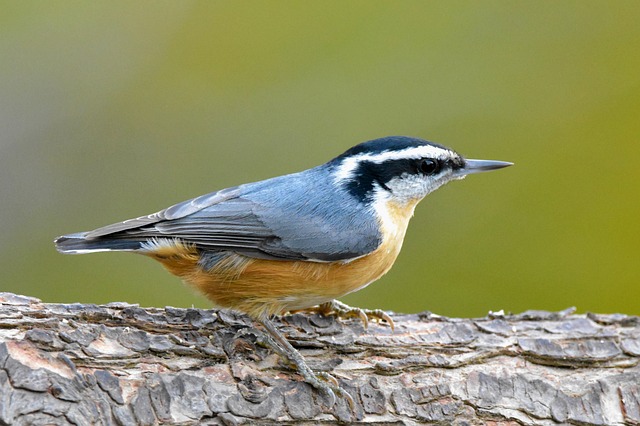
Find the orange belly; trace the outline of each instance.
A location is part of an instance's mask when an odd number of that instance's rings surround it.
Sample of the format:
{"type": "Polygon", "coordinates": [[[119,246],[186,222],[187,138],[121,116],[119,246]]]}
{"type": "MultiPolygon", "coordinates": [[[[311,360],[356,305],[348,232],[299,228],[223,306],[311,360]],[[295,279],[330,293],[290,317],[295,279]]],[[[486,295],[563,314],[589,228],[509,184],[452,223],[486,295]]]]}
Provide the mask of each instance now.
{"type": "Polygon", "coordinates": [[[400,251],[409,219],[416,204],[403,207],[387,204],[385,218],[381,219],[384,237],[380,246],[372,253],[348,262],[333,262],[287,261],[256,259],[229,252],[225,258],[208,271],[198,266],[199,254],[195,248],[168,240],[170,244],[162,244],[147,254],[159,261],[172,273],[178,276],[201,292],[217,306],[241,311],[255,318],[261,318],[286,311],[305,308],[329,301],[362,288],[384,275],[392,266],[400,251]]]}

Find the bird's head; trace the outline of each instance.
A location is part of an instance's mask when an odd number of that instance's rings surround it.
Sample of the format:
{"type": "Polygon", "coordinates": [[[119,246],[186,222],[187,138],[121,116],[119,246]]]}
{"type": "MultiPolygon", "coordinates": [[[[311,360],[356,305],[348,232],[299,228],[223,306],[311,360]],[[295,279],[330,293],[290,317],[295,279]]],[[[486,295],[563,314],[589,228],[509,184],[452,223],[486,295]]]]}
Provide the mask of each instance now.
{"type": "Polygon", "coordinates": [[[443,146],[417,138],[398,136],[392,136],[365,142],[355,146],[329,162],[335,184],[343,187],[352,195],[364,203],[373,204],[380,200],[392,200],[399,204],[415,203],[448,182],[464,178],[469,174],[494,170],[512,165],[512,163],[500,161],[466,159],[454,151],[443,146]]]}

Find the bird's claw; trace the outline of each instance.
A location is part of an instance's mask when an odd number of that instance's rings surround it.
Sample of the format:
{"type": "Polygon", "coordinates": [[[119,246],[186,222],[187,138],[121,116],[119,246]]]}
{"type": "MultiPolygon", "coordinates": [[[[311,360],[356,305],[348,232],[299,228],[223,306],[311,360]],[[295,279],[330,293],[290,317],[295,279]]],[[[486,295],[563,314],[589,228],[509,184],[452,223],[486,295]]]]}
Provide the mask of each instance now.
{"type": "Polygon", "coordinates": [[[365,328],[368,328],[369,320],[374,320],[378,322],[383,321],[389,324],[392,330],[394,330],[394,321],[387,313],[380,309],[372,309],[374,310],[352,307],[337,300],[333,300],[331,301],[320,305],[316,308],[313,308],[314,311],[321,313],[325,315],[334,313],[339,317],[344,319],[351,318],[359,318],[363,323],[365,328]]]}
{"type": "Polygon", "coordinates": [[[325,372],[320,372],[316,374],[305,374],[305,372],[301,372],[306,382],[325,394],[329,398],[328,406],[333,407],[336,402],[336,395],[341,398],[345,399],[351,411],[355,413],[356,405],[352,396],[340,386],[336,378],[325,372]]]}
{"type": "Polygon", "coordinates": [[[323,380],[330,383],[332,386],[339,387],[339,383],[336,378],[329,374],[329,373],[324,372],[320,372],[316,375],[323,380]]]}

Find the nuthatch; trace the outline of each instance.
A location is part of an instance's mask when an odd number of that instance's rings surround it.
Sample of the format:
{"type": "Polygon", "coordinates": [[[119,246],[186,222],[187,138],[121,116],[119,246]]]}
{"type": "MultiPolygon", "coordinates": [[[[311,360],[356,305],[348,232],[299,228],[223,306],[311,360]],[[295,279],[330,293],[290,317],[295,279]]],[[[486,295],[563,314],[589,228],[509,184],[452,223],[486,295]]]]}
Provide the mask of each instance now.
{"type": "Polygon", "coordinates": [[[391,319],[380,310],[371,311],[348,307],[334,299],[363,288],[385,274],[391,267],[399,254],[408,224],[418,202],[427,195],[450,181],[464,178],[469,174],[499,169],[513,164],[507,162],[466,159],[447,147],[416,138],[396,136],[368,141],[355,146],[325,164],[303,171],[217,191],[177,204],[155,213],[85,232],[61,236],[55,240],[57,250],[63,253],[85,253],[105,251],[129,251],[146,255],[161,262],[165,268],[201,292],[217,306],[243,312],[261,324],[275,340],[272,344],[277,351],[290,359],[307,382],[330,396],[333,405],[336,393],[343,395],[352,403],[351,397],[339,388],[336,380],[325,372],[317,375],[307,366],[302,357],[277,330],[269,318],[273,315],[320,305],[319,309],[324,312],[335,311],[338,315],[387,320],[393,326],[391,319]]]}

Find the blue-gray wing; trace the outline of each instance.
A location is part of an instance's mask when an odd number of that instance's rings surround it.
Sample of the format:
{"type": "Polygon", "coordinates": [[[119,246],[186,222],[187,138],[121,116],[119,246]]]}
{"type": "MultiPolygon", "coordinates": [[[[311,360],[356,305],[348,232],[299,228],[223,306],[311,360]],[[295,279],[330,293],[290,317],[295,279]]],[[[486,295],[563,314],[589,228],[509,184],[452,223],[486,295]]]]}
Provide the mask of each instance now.
{"type": "MultiPolygon", "coordinates": [[[[336,261],[354,259],[372,251],[381,243],[376,226],[363,226],[365,211],[349,211],[349,206],[329,213],[321,203],[310,203],[308,188],[297,187],[294,180],[292,189],[281,185],[277,181],[267,185],[260,183],[226,189],[177,204],[154,214],[103,227],[85,234],[85,238],[111,238],[119,240],[143,241],[153,238],[176,238],[207,251],[233,251],[250,257],[283,260],[336,261]]],[[[366,223],[371,223],[371,217],[366,217],[366,223]]]]}

